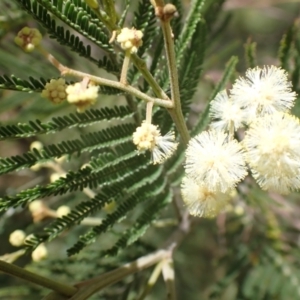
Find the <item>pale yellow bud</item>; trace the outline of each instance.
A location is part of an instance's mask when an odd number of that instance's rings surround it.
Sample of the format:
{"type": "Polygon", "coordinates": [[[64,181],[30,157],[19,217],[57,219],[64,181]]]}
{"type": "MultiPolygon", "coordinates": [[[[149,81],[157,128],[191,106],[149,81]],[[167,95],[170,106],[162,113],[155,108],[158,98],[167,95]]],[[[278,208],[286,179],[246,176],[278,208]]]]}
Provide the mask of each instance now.
{"type": "Polygon", "coordinates": [[[31,257],[32,255],[32,260],[37,262],[42,260],[46,258],[48,256],[48,252],[47,249],[44,244],[41,244],[32,252],[31,257]]]}
{"type": "Polygon", "coordinates": [[[60,206],[56,211],[57,217],[61,218],[62,217],[70,213],[71,210],[70,207],[63,205],[64,206],[60,206]]]}
{"type": "Polygon", "coordinates": [[[43,144],[39,141],[35,141],[31,143],[30,146],[30,150],[33,150],[34,148],[38,150],[41,150],[43,148],[43,144]]]}
{"type": "Polygon", "coordinates": [[[10,244],[16,247],[19,247],[23,245],[25,240],[26,236],[25,232],[21,230],[15,230],[10,234],[9,239],[10,244]]]}

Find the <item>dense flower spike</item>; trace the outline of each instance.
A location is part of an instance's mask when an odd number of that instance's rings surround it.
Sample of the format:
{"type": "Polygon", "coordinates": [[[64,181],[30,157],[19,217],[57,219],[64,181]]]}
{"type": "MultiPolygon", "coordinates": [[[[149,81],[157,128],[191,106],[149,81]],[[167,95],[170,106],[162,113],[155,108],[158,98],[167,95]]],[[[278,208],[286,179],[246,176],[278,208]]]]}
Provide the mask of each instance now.
{"type": "Polygon", "coordinates": [[[241,180],[245,177],[247,173],[242,148],[240,144],[235,140],[230,140],[229,135],[219,131],[210,130],[203,132],[190,140],[186,153],[186,161],[185,168],[187,176],[194,180],[198,184],[200,185],[204,184],[210,191],[226,193],[227,191],[231,189],[241,180]]]}
{"type": "Polygon", "coordinates": [[[246,158],[255,178],[263,189],[272,189],[283,193],[287,193],[289,189],[297,189],[300,185],[300,124],[299,119],[288,114],[280,113],[277,113],[256,119],[251,125],[250,129],[247,132],[243,144],[246,150],[246,158]]]}
{"type": "Polygon", "coordinates": [[[211,108],[210,111],[210,115],[213,121],[211,124],[211,127],[217,130],[230,131],[234,131],[241,127],[246,118],[246,112],[239,107],[236,102],[229,98],[226,90],[225,90],[217,94],[216,98],[210,103],[211,108]]]}
{"type": "Polygon", "coordinates": [[[291,90],[291,83],[289,82],[287,73],[283,70],[274,66],[266,66],[262,69],[258,68],[250,69],[246,72],[246,78],[239,78],[233,86],[231,92],[231,96],[234,102],[240,107],[247,110],[249,123],[257,116],[262,116],[266,114],[271,114],[277,111],[286,112],[290,110],[294,104],[294,101],[296,97],[296,93],[291,90]]]}
{"type": "Polygon", "coordinates": [[[181,188],[181,192],[183,200],[190,214],[195,216],[204,217],[214,217],[224,209],[231,198],[230,191],[223,193],[219,191],[210,191],[205,184],[197,184],[194,180],[187,177],[184,177],[182,181],[181,188]]]}
{"type": "Polygon", "coordinates": [[[117,37],[117,42],[121,44],[122,49],[127,50],[131,53],[136,53],[139,47],[143,45],[142,39],[143,35],[142,31],[134,29],[134,28],[131,29],[127,28],[123,28],[117,37]]]}
{"type": "Polygon", "coordinates": [[[21,47],[24,51],[28,52],[32,52],[35,48],[35,47],[39,45],[42,39],[42,35],[41,34],[38,30],[34,28],[24,27],[18,33],[14,40],[17,45],[21,47]]]}
{"type": "Polygon", "coordinates": [[[152,158],[153,164],[161,163],[168,158],[173,154],[177,147],[178,143],[175,142],[175,137],[174,133],[170,132],[165,135],[166,136],[161,136],[158,126],[148,123],[144,121],[141,126],[137,128],[133,135],[133,142],[137,147],[139,151],[150,150],[152,153],[152,158]]]}
{"type": "Polygon", "coordinates": [[[67,98],[66,89],[67,86],[64,79],[62,78],[58,78],[60,79],[51,79],[50,82],[45,85],[45,89],[41,92],[42,97],[49,99],[52,103],[57,104],[61,103],[62,102],[67,98]]]}
{"type": "Polygon", "coordinates": [[[82,112],[90,106],[94,104],[95,103],[98,96],[98,86],[91,85],[91,84],[87,85],[82,81],[69,86],[66,88],[67,98],[68,102],[75,105],[77,109],[78,112],[82,112]]]}

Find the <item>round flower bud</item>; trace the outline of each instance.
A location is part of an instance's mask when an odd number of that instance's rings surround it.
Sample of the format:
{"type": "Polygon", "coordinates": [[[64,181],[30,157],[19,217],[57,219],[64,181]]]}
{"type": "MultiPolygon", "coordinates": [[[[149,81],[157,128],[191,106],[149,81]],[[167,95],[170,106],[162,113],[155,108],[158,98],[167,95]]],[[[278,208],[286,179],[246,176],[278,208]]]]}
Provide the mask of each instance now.
{"type": "Polygon", "coordinates": [[[65,100],[67,97],[66,89],[67,85],[65,84],[65,80],[62,78],[58,78],[60,79],[52,79],[46,84],[44,89],[41,94],[42,97],[49,99],[52,103],[57,104],[58,104],[65,100]]]}
{"type": "Polygon", "coordinates": [[[152,153],[152,160],[153,164],[161,163],[168,158],[173,154],[177,147],[178,143],[175,142],[175,136],[173,132],[168,132],[165,136],[161,136],[160,129],[159,131],[158,126],[153,125],[146,122],[143,122],[141,126],[137,128],[133,135],[133,142],[137,147],[139,151],[150,150],[152,153]]]}
{"type": "Polygon", "coordinates": [[[142,39],[143,35],[142,31],[134,29],[134,28],[131,29],[127,28],[123,28],[117,37],[117,42],[121,44],[121,48],[132,53],[136,53],[139,47],[143,45],[142,39]]]}
{"type": "Polygon", "coordinates": [[[56,211],[57,217],[61,218],[62,217],[70,213],[71,210],[70,207],[63,205],[64,206],[60,206],[56,211]]]}
{"type": "Polygon", "coordinates": [[[52,183],[61,178],[63,178],[67,175],[65,174],[54,173],[50,175],[50,182],[52,183]]]}
{"type": "Polygon", "coordinates": [[[43,148],[43,144],[41,142],[37,141],[33,142],[30,144],[30,150],[33,150],[34,148],[38,150],[41,150],[43,148]]]}
{"type": "Polygon", "coordinates": [[[42,260],[46,258],[48,256],[48,252],[47,249],[44,244],[41,244],[32,252],[31,257],[32,255],[32,260],[37,262],[42,260]]]}
{"type": "Polygon", "coordinates": [[[19,247],[23,245],[25,240],[26,236],[25,232],[21,230],[15,230],[10,234],[9,239],[10,244],[16,247],[19,247]]]}
{"type": "Polygon", "coordinates": [[[133,135],[133,142],[137,147],[139,151],[148,150],[153,150],[156,145],[156,138],[160,136],[161,136],[160,131],[159,131],[157,126],[144,122],[143,122],[141,126],[137,128],[133,135]]]}
{"type": "Polygon", "coordinates": [[[28,207],[31,213],[35,213],[43,210],[44,209],[44,205],[42,201],[40,200],[35,200],[29,204],[28,207]]]}
{"type": "Polygon", "coordinates": [[[41,33],[37,29],[33,28],[25,27],[24,28],[20,30],[14,40],[17,45],[21,47],[24,51],[28,52],[32,52],[35,48],[37,46],[40,44],[42,37],[41,33]]]}

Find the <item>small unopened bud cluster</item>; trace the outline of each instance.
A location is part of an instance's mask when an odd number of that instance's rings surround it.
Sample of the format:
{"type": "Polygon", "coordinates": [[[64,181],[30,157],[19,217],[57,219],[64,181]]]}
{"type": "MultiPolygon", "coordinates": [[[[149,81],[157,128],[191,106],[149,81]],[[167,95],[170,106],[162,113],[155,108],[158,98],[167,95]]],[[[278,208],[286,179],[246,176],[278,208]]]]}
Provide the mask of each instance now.
{"type": "Polygon", "coordinates": [[[35,47],[39,45],[42,39],[42,36],[38,29],[33,28],[25,27],[21,30],[20,30],[14,40],[17,45],[21,47],[24,51],[28,52],[32,52],[35,48],[35,47]]]}
{"type": "Polygon", "coordinates": [[[201,216],[214,216],[225,207],[234,188],[247,174],[246,164],[250,167],[251,173],[263,190],[271,190],[286,194],[293,190],[300,188],[300,122],[297,118],[289,114],[296,98],[296,93],[292,91],[286,72],[279,68],[271,66],[269,67],[249,69],[246,73],[246,78],[241,77],[236,82],[228,95],[227,91],[221,91],[211,103],[210,115],[212,119],[211,129],[202,133],[191,139],[186,152],[186,161],[185,166],[186,176],[182,182],[182,196],[191,214],[201,216]],[[249,128],[245,132],[245,139],[241,143],[234,139],[234,132],[245,125],[249,128]]]}
{"type": "Polygon", "coordinates": [[[62,78],[58,78],[60,79],[51,79],[49,83],[46,84],[44,89],[41,94],[42,96],[43,97],[49,99],[52,103],[57,104],[58,104],[64,101],[67,97],[66,88],[67,86],[64,79],[62,78]]]}
{"type": "Polygon", "coordinates": [[[141,126],[137,128],[133,135],[133,142],[137,147],[138,151],[150,150],[152,154],[152,160],[153,164],[159,164],[168,158],[173,154],[177,147],[178,143],[175,142],[175,136],[173,132],[169,132],[164,136],[162,136],[158,127],[145,121],[144,121],[141,126]]]}
{"type": "Polygon", "coordinates": [[[117,38],[117,42],[121,44],[122,49],[131,53],[136,53],[139,47],[143,45],[142,39],[143,35],[142,31],[134,29],[133,27],[132,29],[126,28],[122,28],[121,32],[118,34],[117,38]]]}

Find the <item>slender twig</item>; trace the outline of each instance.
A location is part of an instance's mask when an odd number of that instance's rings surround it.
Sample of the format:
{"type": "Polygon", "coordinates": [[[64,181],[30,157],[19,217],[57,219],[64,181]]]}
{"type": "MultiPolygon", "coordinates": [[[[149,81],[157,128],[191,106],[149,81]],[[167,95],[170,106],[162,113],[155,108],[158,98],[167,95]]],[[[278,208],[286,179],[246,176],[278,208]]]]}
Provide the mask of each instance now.
{"type": "Polygon", "coordinates": [[[77,291],[77,288],[57,282],[45,277],[38,275],[27,270],[21,268],[17,266],[0,260],[0,271],[4,272],[11,275],[39,285],[44,287],[58,292],[59,293],[63,295],[70,296],[74,295],[77,291]]]}
{"type": "Polygon", "coordinates": [[[119,268],[96,277],[90,280],[85,281],[78,284],[75,286],[79,287],[79,291],[72,297],[71,296],[70,300],[82,300],[86,299],[98,291],[106,287],[119,281],[126,276],[130,275],[154,265],[165,258],[169,256],[169,252],[164,250],[161,250],[140,258],[133,262],[126,264],[119,268]]]}
{"type": "Polygon", "coordinates": [[[163,264],[162,271],[163,277],[166,285],[167,293],[167,299],[170,300],[176,300],[175,278],[175,275],[173,263],[173,259],[171,257],[167,259],[166,259],[163,264]]]}
{"type": "Polygon", "coordinates": [[[131,54],[129,50],[128,49],[125,53],[125,54],[122,67],[120,79],[120,82],[126,85],[128,84],[127,81],[127,74],[130,62],[130,58],[131,54]]]}
{"type": "Polygon", "coordinates": [[[189,131],[188,130],[182,113],[180,97],[179,84],[175,54],[174,43],[172,34],[172,30],[170,24],[170,19],[165,20],[161,20],[161,25],[163,33],[167,60],[167,62],[170,79],[171,96],[174,107],[168,110],[176,126],[177,130],[178,130],[185,145],[187,145],[190,139],[189,131]]]}
{"type": "Polygon", "coordinates": [[[157,98],[151,97],[135,88],[129,85],[124,84],[120,82],[115,81],[96,76],[69,68],[60,63],[56,58],[41,47],[39,47],[40,52],[60,71],[62,75],[71,75],[82,78],[88,77],[92,81],[98,84],[119,89],[129,93],[147,102],[152,102],[157,105],[167,108],[172,108],[173,106],[172,101],[157,98]]]}

